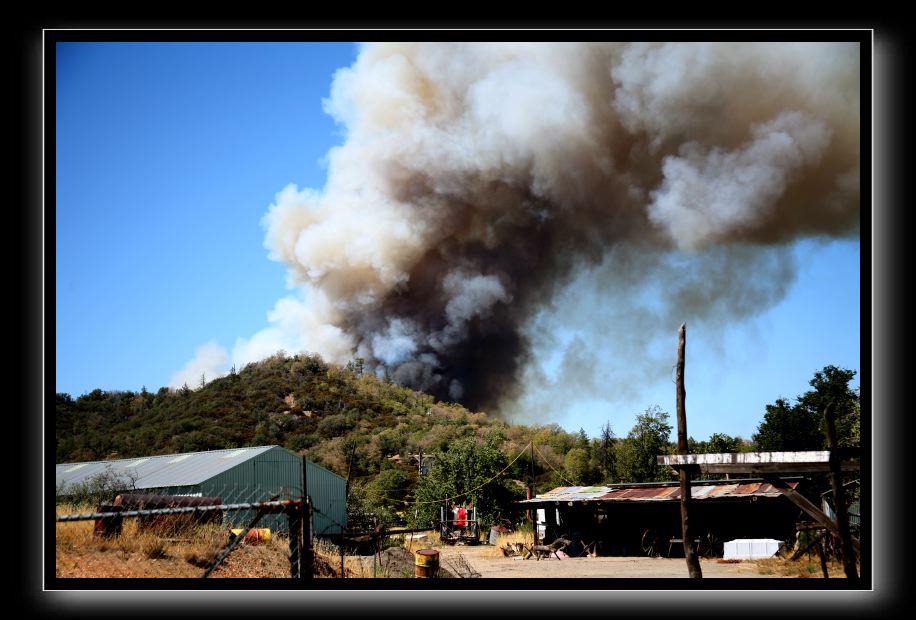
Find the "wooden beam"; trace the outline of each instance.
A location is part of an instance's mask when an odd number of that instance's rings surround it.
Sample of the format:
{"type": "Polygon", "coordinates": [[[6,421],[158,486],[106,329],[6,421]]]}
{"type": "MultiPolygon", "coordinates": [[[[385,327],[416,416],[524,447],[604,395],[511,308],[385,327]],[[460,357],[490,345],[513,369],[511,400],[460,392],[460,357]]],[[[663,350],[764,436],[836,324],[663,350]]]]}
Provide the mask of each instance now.
{"type": "Polygon", "coordinates": [[[769,452],[694,454],[662,455],[657,457],[658,463],[677,469],[689,465],[699,466],[703,471],[717,473],[738,473],[755,471],[762,472],[768,469],[772,474],[783,471],[788,473],[829,472],[831,463],[838,459],[844,471],[854,471],[859,469],[858,459],[861,452],[857,449],[837,449],[832,458],[830,450],[806,451],[769,452]]]}
{"type": "Polygon", "coordinates": [[[834,420],[834,409],[832,401],[826,407],[824,413],[829,448],[831,452],[831,479],[833,490],[837,523],[840,534],[840,540],[843,556],[844,571],[847,578],[857,579],[858,576],[849,527],[849,521],[841,470],[838,460],[835,456],[838,448],[834,420]]]}
{"type": "MultiPolygon", "coordinates": [[[[686,421],[686,409],[685,404],[686,394],[684,380],[686,333],[686,323],[679,327],[678,338],[676,372],[677,442],[679,455],[688,455],[688,448],[686,421]]],[[[683,547],[688,568],[689,578],[703,578],[698,555],[689,531],[689,509],[691,501],[690,474],[686,468],[678,471],[681,495],[681,516],[683,547]]]]}
{"type": "MultiPolygon", "coordinates": [[[[831,532],[839,537],[840,533],[837,523],[824,513],[819,508],[777,476],[764,476],[765,480],[781,493],[798,506],[806,513],[831,532]]],[[[857,553],[860,553],[859,541],[855,538],[850,539],[857,553]]]]}
{"type": "MultiPolygon", "coordinates": [[[[807,464],[789,463],[743,464],[726,464],[693,464],[689,465],[669,464],[673,469],[690,468],[703,473],[745,474],[749,476],[757,476],[767,474],[781,474],[830,473],[831,469],[829,463],[811,463],[807,464]]],[[[841,471],[848,472],[860,471],[859,462],[847,461],[840,463],[841,471]]]]}

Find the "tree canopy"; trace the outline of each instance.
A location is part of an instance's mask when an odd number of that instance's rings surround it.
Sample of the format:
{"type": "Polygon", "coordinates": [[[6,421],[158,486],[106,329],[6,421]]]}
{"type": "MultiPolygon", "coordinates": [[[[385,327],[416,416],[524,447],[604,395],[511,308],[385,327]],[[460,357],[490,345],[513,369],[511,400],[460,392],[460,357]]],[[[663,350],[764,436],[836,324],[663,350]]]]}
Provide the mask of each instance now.
{"type": "Polygon", "coordinates": [[[672,427],[668,422],[669,414],[656,405],[637,415],[637,422],[626,437],[617,447],[617,475],[619,479],[635,482],[665,481],[671,477],[669,469],[657,462],[657,456],[672,452],[670,438],[672,427]]]}
{"type": "Polygon", "coordinates": [[[759,451],[800,451],[825,449],[827,445],[824,417],[824,409],[831,403],[835,411],[838,442],[842,446],[859,445],[859,422],[860,410],[858,393],[848,386],[855,375],[854,371],[830,365],[817,372],[809,382],[812,389],[797,397],[796,402],[791,404],[786,398],[778,398],[775,403],[766,405],[766,413],[753,438],[759,451]]]}
{"type": "Polygon", "coordinates": [[[496,439],[492,436],[482,442],[469,437],[455,441],[448,449],[434,453],[429,474],[419,478],[416,495],[418,522],[425,525],[432,523],[438,518],[439,507],[451,502],[457,505],[476,505],[479,519],[485,522],[493,522],[498,513],[508,508],[514,500],[524,499],[524,492],[502,473],[510,466],[507,456],[497,447],[496,439]]]}

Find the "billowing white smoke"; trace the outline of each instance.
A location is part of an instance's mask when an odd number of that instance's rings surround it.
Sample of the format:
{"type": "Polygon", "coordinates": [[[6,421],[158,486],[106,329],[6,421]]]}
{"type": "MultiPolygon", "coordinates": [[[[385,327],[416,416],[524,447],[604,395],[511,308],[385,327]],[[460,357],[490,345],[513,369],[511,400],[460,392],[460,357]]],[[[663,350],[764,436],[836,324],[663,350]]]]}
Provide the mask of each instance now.
{"type": "Polygon", "coordinates": [[[667,156],[662,161],[663,181],[659,189],[652,191],[648,211],[649,219],[668,234],[673,243],[681,247],[694,248],[719,239],[728,239],[743,228],[754,228],[759,221],[768,219],[767,213],[784,193],[790,182],[807,167],[816,165],[830,141],[830,130],[820,121],[797,112],[786,112],[769,122],[751,127],[752,141],[734,150],[727,151],[719,148],[707,149],[693,141],[681,146],[677,155],[667,156]]]}
{"type": "Polygon", "coordinates": [[[202,383],[224,374],[228,356],[225,350],[215,342],[211,341],[197,348],[194,357],[186,363],[184,367],[172,375],[169,380],[168,386],[173,389],[179,389],[185,387],[197,389],[202,383]]]}
{"type": "MultiPolygon", "coordinates": [[[[339,362],[361,355],[369,367],[417,388],[494,411],[517,399],[533,347],[550,337],[535,327],[570,282],[589,273],[599,288],[630,293],[614,300],[635,309],[646,299],[646,283],[675,264],[698,286],[658,292],[664,308],[651,315],[664,318],[687,310],[727,321],[759,312],[780,299],[794,274],[779,248],[803,236],[858,234],[859,44],[827,43],[387,43],[365,45],[353,66],[337,72],[325,108],[345,128],[346,141],[328,154],[328,180],[322,191],[285,187],[265,214],[266,244],[272,258],[288,264],[291,284],[302,287],[303,297],[275,310],[273,329],[295,334],[295,345],[339,362]],[[755,270],[750,293],[740,275],[755,270]]],[[[609,307],[605,314],[619,325],[639,318],[609,307]]],[[[570,348],[570,359],[588,360],[581,339],[570,348]]],[[[658,330],[661,319],[643,327],[658,330]]]]}

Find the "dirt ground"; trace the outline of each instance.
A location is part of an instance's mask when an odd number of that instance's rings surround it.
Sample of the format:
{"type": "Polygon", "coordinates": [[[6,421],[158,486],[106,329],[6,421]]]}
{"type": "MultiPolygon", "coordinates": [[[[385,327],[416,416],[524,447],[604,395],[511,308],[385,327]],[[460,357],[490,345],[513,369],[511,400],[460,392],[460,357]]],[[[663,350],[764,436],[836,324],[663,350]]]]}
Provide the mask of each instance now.
{"type": "MultiPolygon", "coordinates": [[[[530,578],[689,578],[684,558],[676,559],[638,557],[601,557],[530,559],[494,557],[494,547],[487,545],[459,545],[435,547],[439,552],[439,566],[458,577],[481,578],[507,578],[511,579],[530,578]]],[[[701,568],[704,578],[779,578],[787,576],[771,571],[764,575],[758,561],[720,562],[714,559],[701,559],[701,568]]],[[[403,553],[391,554],[376,559],[376,569],[379,575],[384,568],[390,576],[400,576],[413,569],[413,552],[422,546],[409,551],[401,549],[403,553]]],[[[359,558],[368,575],[372,572],[373,557],[359,558]]]]}
{"type": "MultiPolygon", "coordinates": [[[[414,578],[416,551],[425,548],[435,548],[438,552],[442,578],[522,579],[527,578],[642,578],[689,578],[684,559],[633,557],[529,558],[505,557],[499,545],[442,545],[435,541],[414,540],[406,547],[392,547],[373,557],[348,555],[345,559],[346,578],[414,578]]],[[[86,533],[59,532],[57,551],[56,576],[62,578],[195,578],[201,576],[209,560],[225,546],[226,541],[220,536],[199,543],[167,542],[152,536],[139,537],[123,535],[113,540],[98,540],[92,537],[90,524],[86,533]]],[[[215,578],[285,578],[289,577],[288,542],[280,536],[266,544],[240,545],[211,576],[215,578]]],[[[703,578],[822,578],[820,563],[815,559],[805,559],[794,562],[775,558],[767,560],[729,562],[713,559],[701,559],[703,578]]],[[[335,549],[323,549],[318,545],[315,559],[316,577],[339,578],[341,563],[335,549]]],[[[830,577],[844,577],[843,568],[839,562],[831,562],[830,577]]]]}

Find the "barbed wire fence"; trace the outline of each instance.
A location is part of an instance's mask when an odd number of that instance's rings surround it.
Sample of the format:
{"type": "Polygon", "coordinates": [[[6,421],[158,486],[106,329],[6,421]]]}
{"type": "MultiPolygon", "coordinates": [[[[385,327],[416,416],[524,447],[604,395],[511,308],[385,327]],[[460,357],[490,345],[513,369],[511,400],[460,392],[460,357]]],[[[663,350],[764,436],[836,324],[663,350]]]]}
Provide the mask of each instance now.
{"type": "MultiPolygon", "coordinates": [[[[202,579],[210,576],[240,544],[272,541],[273,546],[286,544],[288,548],[289,578],[304,579],[314,576],[311,528],[311,502],[309,497],[291,492],[266,494],[263,488],[230,486],[214,497],[127,492],[119,494],[113,503],[99,506],[95,511],[68,513],[58,507],[57,523],[94,521],[91,534],[92,540],[132,537],[155,538],[160,544],[158,553],[146,555],[151,558],[166,557],[162,549],[165,544],[193,543],[208,538],[224,541],[203,566],[202,579]],[[134,521],[133,528],[123,528],[126,519],[134,521]],[[223,501],[222,497],[253,501],[223,501]]],[[[194,555],[188,562],[202,566],[194,555]]],[[[58,527],[58,539],[62,533],[58,527]]]]}
{"type": "MultiPolygon", "coordinates": [[[[178,544],[193,540],[193,529],[184,525],[211,524],[210,537],[216,529],[223,537],[220,546],[202,558],[192,554],[188,561],[202,569],[201,578],[213,576],[232,553],[244,544],[264,542],[265,537],[275,545],[287,545],[290,579],[307,579],[317,576],[386,576],[385,559],[382,555],[384,541],[404,537],[402,543],[409,555],[418,534],[442,530],[442,522],[432,527],[418,527],[415,517],[400,526],[385,528],[377,520],[364,523],[348,523],[345,501],[342,514],[336,515],[315,505],[304,488],[296,486],[245,484],[225,484],[198,492],[188,492],[187,488],[134,488],[133,481],[128,481],[127,488],[92,498],[100,502],[94,509],[66,514],[59,507],[67,502],[66,489],[57,489],[59,506],[55,520],[60,524],[93,520],[92,534],[95,539],[116,536],[134,536],[141,532],[157,533],[161,540],[178,544]],[[127,520],[135,520],[135,525],[126,533],[122,527],[127,520]],[[373,561],[370,575],[364,560],[371,554],[373,561]],[[347,557],[360,557],[348,571],[347,557]],[[316,550],[321,557],[321,566],[316,568],[316,550]]],[[[368,494],[401,506],[415,508],[421,504],[436,504],[466,496],[506,473],[531,445],[521,448],[503,469],[473,489],[464,489],[452,498],[423,501],[414,496],[395,498],[363,489],[368,494]]],[[[427,542],[435,545],[433,535],[427,542]]]]}

